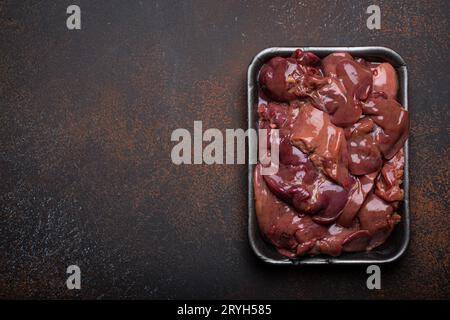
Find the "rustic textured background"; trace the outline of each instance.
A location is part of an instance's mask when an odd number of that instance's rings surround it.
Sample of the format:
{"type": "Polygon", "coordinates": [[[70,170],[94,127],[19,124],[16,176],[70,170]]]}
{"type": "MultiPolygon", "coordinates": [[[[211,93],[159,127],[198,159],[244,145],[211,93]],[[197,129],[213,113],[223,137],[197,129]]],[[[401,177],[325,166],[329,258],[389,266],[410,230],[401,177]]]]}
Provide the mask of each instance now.
{"type": "Polygon", "coordinates": [[[330,298],[450,298],[449,279],[449,218],[448,214],[449,174],[449,1],[300,1],[290,3],[262,1],[78,1],[0,1],[0,235],[0,297],[5,298],[330,298]],[[282,268],[265,265],[254,256],[247,243],[246,166],[174,166],[170,159],[172,129],[183,127],[192,130],[194,120],[202,120],[205,128],[246,128],[246,69],[253,56],[264,48],[272,46],[311,46],[378,45],[390,47],[405,57],[410,72],[411,150],[411,184],[412,236],[409,249],[399,262],[382,267],[382,290],[372,293],[365,288],[365,267],[338,266],[282,268]],[[68,291],[65,286],[65,269],[70,264],[78,264],[82,271],[82,291],[68,291]],[[81,6],[82,31],[68,31],[65,25],[66,7],[73,2],[81,6]],[[382,30],[372,32],[366,28],[366,7],[373,3],[380,4],[382,11],[382,30]]]}

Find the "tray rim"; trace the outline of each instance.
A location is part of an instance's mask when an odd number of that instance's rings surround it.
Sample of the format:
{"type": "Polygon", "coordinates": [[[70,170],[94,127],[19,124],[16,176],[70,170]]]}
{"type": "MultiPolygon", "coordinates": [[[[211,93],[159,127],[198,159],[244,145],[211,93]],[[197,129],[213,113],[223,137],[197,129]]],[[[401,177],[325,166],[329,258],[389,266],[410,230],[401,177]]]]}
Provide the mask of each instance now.
{"type": "MultiPolygon", "coordinates": [[[[399,259],[405,252],[408,246],[410,239],[409,180],[409,152],[408,139],[405,143],[404,147],[405,157],[405,164],[403,181],[404,197],[402,218],[404,225],[404,233],[402,242],[393,255],[387,258],[372,258],[342,259],[343,256],[347,256],[352,253],[344,253],[340,256],[336,257],[321,256],[291,259],[282,257],[276,259],[269,257],[260,251],[257,246],[254,238],[255,232],[259,234],[259,228],[257,224],[254,203],[253,180],[253,173],[255,165],[248,161],[248,235],[251,248],[258,258],[267,263],[277,265],[319,265],[330,264],[353,265],[384,264],[393,262],[399,259]]],[[[322,56],[334,52],[342,51],[351,53],[353,55],[377,56],[391,63],[395,64],[395,69],[399,75],[399,91],[399,99],[404,108],[408,111],[408,73],[407,66],[404,59],[395,51],[389,48],[381,46],[343,46],[339,47],[331,46],[309,46],[305,47],[299,46],[297,47],[271,47],[264,49],[257,53],[248,67],[247,76],[247,103],[248,129],[254,128],[254,92],[257,88],[257,83],[256,76],[262,63],[275,55],[282,56],[287,56],[293,53],[297,49],[318,54],[322,56]]],[[[249,135],[248,146],[248,151],[249,159],[256,159],[252,145],[258,142],[253,140],[252,135],[249,135]]]]}

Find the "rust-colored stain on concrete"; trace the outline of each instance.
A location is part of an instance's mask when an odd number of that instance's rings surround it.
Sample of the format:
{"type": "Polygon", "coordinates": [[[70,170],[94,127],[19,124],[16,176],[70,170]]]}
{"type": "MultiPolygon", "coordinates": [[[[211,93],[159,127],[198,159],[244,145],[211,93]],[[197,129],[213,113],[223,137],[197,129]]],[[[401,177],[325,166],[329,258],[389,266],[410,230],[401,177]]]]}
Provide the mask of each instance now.
{"type": "Polygon", "coordinates": [[[82,9],[82,31],[67,31],[65,24],[65,4],[51,1],[0,2],[0,178],[0,234],[0,297],[5,298],[296,298],[383,298],[449,298],[449,151],[448,30],[450,8],[448,2],[381,1],[382,30],[369,31],[366,27],[366,3],[320,1],[280,4],[268,1],[182,2],[161,1],[128,3],[117,1],[81,1],[77,3],[82,9]],[[246,128],[246,74],[248,65],[256,53],[270,46],[337,46],[377,45],[390,47],[400,53],[409,65],[409,108],[411,113],[410,162],[411,242],[405,256],[396,263],[382,266],[382,291],[368,291],[365,285],[366,275],[364,266],[281,268],[265,265],[253,255],[247,240],[247,168],[243,165],[173,165],[170,158],[172,130],[183,127],[192,132],[194,120],[202,120],[204,129],[246,128]],[[66,267],[78,263],[83,273],[83,291],[65,289],[66,267]]]}

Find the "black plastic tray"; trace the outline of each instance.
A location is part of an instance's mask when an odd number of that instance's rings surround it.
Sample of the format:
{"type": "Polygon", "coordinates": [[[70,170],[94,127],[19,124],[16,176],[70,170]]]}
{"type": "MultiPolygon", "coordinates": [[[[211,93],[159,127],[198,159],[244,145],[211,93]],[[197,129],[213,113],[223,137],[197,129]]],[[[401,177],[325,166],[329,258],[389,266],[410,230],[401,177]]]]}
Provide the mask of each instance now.
{"type": "MultiPolygon", "coordinates": [[[[255,165],[250,163],[248,167],[248,185],[249,241],[256,255],[264,261],[271,264],[289,265],[322,264],[378,264],[391,262],[397,260],[405,251],[408,245],[410,234],[409,189],[409,178],[408,141],[405,145],[405,166],[403,183],[405,198],[399,209],[399,213],[402,217],[401,221],[395,228],[388,240],[374,251],[368,252],[345,253],[337,257],[324,256],[320,255],[315,257],[304,257],[296,259],[289,259],[279,254],[272,245],[264,241],[260,235],[255,213],[253,182],[253,173],[255,165]]],[[[248,128],[257,128],[256,123],[257,119],[256,108],[258,92],[257,77],[261,66],[271,58],[275,56],[289,56],[297,49],[312,52],[321,58],[333,52],[348,52],[355,57],[361,57],[369,61],[378,62],[386,61],[392,64],[397,72],[399,83],[398,99],[405,109],[408,109],[407,67],[402,57],[390,48],[372,46],[370,47],[274,47],[265,49],[255,56],[248,69],[248,128]]],[[[257,143],[249,134],[249,159],[257,159],[251,146],[257,143]]]]}

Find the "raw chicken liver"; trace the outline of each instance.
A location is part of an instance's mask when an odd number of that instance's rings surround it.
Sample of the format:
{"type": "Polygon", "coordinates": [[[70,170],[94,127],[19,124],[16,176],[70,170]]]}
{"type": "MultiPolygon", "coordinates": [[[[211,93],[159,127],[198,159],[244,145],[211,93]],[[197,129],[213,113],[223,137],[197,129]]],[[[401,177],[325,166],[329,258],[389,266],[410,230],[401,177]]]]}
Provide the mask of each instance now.
{"type": "Polygon", "coordinates": [[[385,242],[401,218],[395,211],[403,197],[402,182],[404,166],[403,146],[407,138],[409,129],[409,114],[396,100],[398,85],[395,69],[388,63],[371,63],[360,58],[355,59],[348,53],[333,53],[322,59],[311,53],[298,50],[290,57],[275,57],[262,66],[258,79],[260,95],[258,128],[267,129],[269,141],[279,144],[280,165],[277,173],[270,175],[261,175],[261,164],[257,165],[254,174],[255,208],[260,231],[264,238],[275,246],[280,254],[293,258],[298,256],[323,254],[335,256],[345,252],[372,250],[385,242]],[[272,141],[271,134],[274,129],[279,130],[279,139],[272,141]]]}

